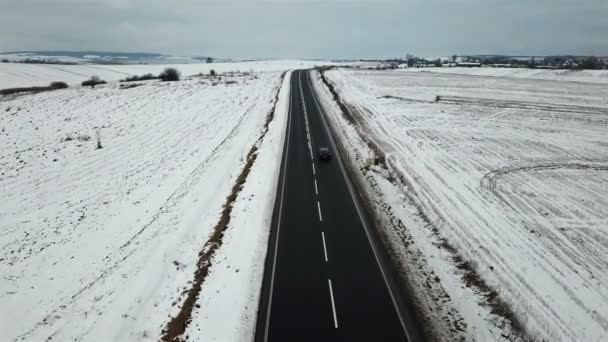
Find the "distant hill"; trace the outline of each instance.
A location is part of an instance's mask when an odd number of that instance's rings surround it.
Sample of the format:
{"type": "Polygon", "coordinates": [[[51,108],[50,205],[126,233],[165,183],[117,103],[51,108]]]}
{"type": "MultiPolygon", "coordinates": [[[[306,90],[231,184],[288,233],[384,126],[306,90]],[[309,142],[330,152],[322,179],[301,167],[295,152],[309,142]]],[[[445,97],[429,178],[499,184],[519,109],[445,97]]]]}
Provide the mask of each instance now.
{"type": "Polygon", "coordinates": [[[108,57],[117,58],[121,57],[136,58],[158,58],[164,55],[157,53],[139,53],[117,52],[86,51],[18,51],[14,52],[10,52],[0,53],[0,55],[9,54],[21,54],[25,55],[28,54],[32,55],[53,57],[62,56],[72,57],[79,58],[85,58],[85,56],[93,56],[108,57]]]}
{"type": "Polygon", "coordinates": [[[156,53],[122,52],[92,51],[15,51],[13,52],[6,52],[0,53],[0,58],[12,61],[21,61],[28,60],[53,62],[70,63],[117,64],[139,64],[188,63],[200,63],[201,59],[206,61],[207,57],[203,56],[192,57],[174,56],[164,54],[156,53]]]}

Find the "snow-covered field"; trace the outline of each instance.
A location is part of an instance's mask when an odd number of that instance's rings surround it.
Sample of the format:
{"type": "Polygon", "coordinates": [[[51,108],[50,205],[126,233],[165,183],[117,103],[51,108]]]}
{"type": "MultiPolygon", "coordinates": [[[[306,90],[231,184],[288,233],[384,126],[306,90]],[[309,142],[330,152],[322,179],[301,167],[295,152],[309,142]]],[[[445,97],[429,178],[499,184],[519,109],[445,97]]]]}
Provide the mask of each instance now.
{"type": "Polygon", "coordinates": [[[196,75],[200,73],[208,74],[211,69],[219,73],[227,72],[272,71],[278,71],[296,68],[304,68],[319,65],[329,65],[329,62],[315,61],[285,60],[270,60],[268,61],[259,61],[232,63],[219,63],[181,64],[165,65],[161,64],[139,65],[97,65],[93,64],[73,65],[32,64],[10,63],[0,63],[0,89],[18,87],[45,86],[54,81],[62,81],[72,85],[78,84],[94,75],[98,76],[105,81],[117,81],[133,75],[142,75],[147,73],[158,74],[168,67],[175,67],[185,76],[196,75]]]}
{"type": "MultiPolygon", "coordinates": [[[[221,81],[199,78],[167,83],[147,81],[134,88],[124,89],[113,83],[91,89],[81,87],[36,94],[0,98],[0,329],[3,340],[11,340],[157,341],[166,324],[179,309],[185,291],[192,281],[199,253],[217,223],[223,205],[245,163],[247,153],[256,143],[258,158],[235,204],[234,215],[202,289],[188,334],[203,340],[229,340],[250,339],[254,328],[266,243],[285,131],[288,76],[282,85],[280,71],[265,71],[248,76],[223,77],[221,81]],[[259,139],[282,86],[274,117],[263,140],[259,139]],[[98,137],[103,148],[97,149],[98,137]]],[[[70,71],[57,71],[54,66],[34,66],[19,64],[2,64],[1,78],[4,83],[7,68],[14,71],[10,85],[30,85],[24,68],[38,68],[58,73],[45,75],[36,72],[31,77],[44,83],[58,75],[74,75],[70,82],[84,78],[91,72],[74,70],[93,66],[57,66],[70,71]]],[[[123,66],[141,74],[162,66],[123,66]]],[[[220,65],[202,65],[196,72],[210,69],[223,70],[220,65]]],[[[233,69],[248,70],[255,66],[234,64],[233,69]]],[[[270,63],[266,70],[278,70],[282,67],[270,63]]],[[[119,78],[125,76],[119,71],[112,71],[119,78]]]]}
{"type": "Polygon", "coordinates": [[[608,70],[561,70],[539,69],[517,68],[493,68],[489,67],[477,68],[455,67],[433,67],[431,68],[419,68],[401,69],[400,72],[422,72],[445,73],[482,76],[501,77],[507,77],[531,79],[557,80],[562,81],[584,82],[597,83],[608,83],[608,70]]]}
{"type": "Polygon", "coordinates": [[[502,302],[506,301],[531,338],[555,341],[602,341],[608,339],[608,195],[608,102],[606,85],[589,83],[399,71],[354,71],[337,69],[325,73],[355,114],[356,127],[338,115],[327,88],[317,85],[335,124],[344,141],[350,144],[352,162],[361,169],[376,203],[392,217],[385,233],[392,242],[391,250],[403,258],[403,266],[419,283],[420,298],[432,302],[421,305],[437,324],[451,330],[440,334],[445,339],[497,340],[517,338],[509,333],[512,326],[486,304],[495,300],[494,289],[502,302]],[[388,171],[365,165],[372,152],[356,134],[378,144],[387,157],[388,171]],[[476,288],[476,280],[464,274],[472,269],[490,289],[476,288]]]}

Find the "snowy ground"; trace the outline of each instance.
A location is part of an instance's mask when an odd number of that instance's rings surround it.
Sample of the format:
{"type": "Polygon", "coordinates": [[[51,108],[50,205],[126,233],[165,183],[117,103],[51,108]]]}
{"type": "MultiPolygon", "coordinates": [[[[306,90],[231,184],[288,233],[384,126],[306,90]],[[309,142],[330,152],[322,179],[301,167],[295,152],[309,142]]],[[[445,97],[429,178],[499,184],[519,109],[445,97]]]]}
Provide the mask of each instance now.
{"type": "Polygon", "coordinates": [[[176,64],[172,65],[155,64],[145,65],[97,65],[93,64],[77,65],[24,64],[18,63],[0,63],[0,89],[20,87],[45,86],[54,81],[62,81],[72,85],[78,84],[94,75],[100,76],[101,79],[109,82],[123,79],[129,76],[150,73],[157,75],[168,67],[177,68],[185,77],[201,73],[208,74],[211,69],[219,73],[233,71],[247,72],[252,71],[278,71],[296,68],[305,68],[317,65],[327,65],[332,63],[317,61],[281,60],[270,60],[268,61],[260,61],[229,63],[176,64]]]}
{"type": "Polygon", "coordinates": [[[568,81],[598,83],[608,83],[608,70],[559,70],[539,69],[517,68],[495,68],[487,67],[477,68],[455,67],[433,67],[431,68],[419,68],[401,69],[400,72],[422,72],[445,73],[459,74],[466,75],[510,77],[517,78],[568,81]]]}
{"type": "Polygon", "coordinates": [[[289,73],[283,83],[276,107],[276,116],[271,124],[262,144],[255,164],[239,196],[243,200],[237,201],[233,211],[232,220],[215,261],[209,277],[205,282],[201,293],[200,308],[195,310],[193,322],[186,331],[191,341],[252,341],[255,331],[258,307],[271,222],[279,175],[288,115],[290,90],[289,73]]]}
{"type": "MultiPolygon", "coordinates": [[[[260,137],[267,116],[281,87],[281,71],[267,71],[248,76],[223,77],[221,82],[202,78],[167,83],[148,81],[137,87],[122,90],[117,83],[91,88],[76,88],[0,99],[0,328],[3,340],[41,341],[50,338],[54,340],[113,341],[157,341],[162,330],[181,303],[181,294],[192,280],[199,252],[218,219],[222,206],[245,162],[246,154],[260,137]],[[103,148],[96,150],[98,134],[103,148]]],[[[207,278],[191,327],[198,328],[192,335],[201,339],[234,340],[250,338],[253,330],[269,224],[286,119],[284,88],[266,139],[259,142],[258,159],[235,205],[235,214],[223,246],[216,257],[218,264],[207,278]],[[224,279],[234,280],[231,290],[212,292],[224,279]],[[224,318],[224,324],[209,326],[224,318]]],[[[31,67],[27,65],[8,65],[13,68],[31,67]]]]}
{"type": "Polygon", "coordinates": [[[608,153],[608,102],[605,85],[600,84],[417,72],[332,70],[325,73],[355,114],[356,126],[349,124],[337,111],[326,88],[317,86],[342,137],[350,146],[352,162],[359,167],[378,208],[391,217],[385,233],[392,243],[391,250],[403,259],[403,268],[419,282],[419,297],[426,301],[422,306],[438,325],[449,330],[438,333],[442,339],[496,340],[516,337],[509,334],[511,325],[487,305],[489,293],[481,290],[464,274],[470,268],[509,305],[530,336],[536,339],[572,341],[599,341],[608,339],[608,153]],[[382,169],[366,167],[366,159],[373,154],[357,134],[378,144],[387,157],[389,175],[382,169]]]}

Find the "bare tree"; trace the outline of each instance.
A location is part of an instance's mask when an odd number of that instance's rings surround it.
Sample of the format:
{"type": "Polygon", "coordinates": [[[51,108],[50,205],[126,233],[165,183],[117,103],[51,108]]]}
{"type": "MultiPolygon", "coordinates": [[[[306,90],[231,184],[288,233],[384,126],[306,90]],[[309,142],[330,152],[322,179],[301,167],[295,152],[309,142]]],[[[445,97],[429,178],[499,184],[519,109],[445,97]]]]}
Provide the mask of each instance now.
{"type": "Polygon", "coordinates": [[[94,88],[96,85],[101,84],[106,84],[106,82],[102,80],[101,80],[99,76],[93,75],[90,79],[83,82],[82,81],[82,86],[91,86],[91,88],[94,88]]]}

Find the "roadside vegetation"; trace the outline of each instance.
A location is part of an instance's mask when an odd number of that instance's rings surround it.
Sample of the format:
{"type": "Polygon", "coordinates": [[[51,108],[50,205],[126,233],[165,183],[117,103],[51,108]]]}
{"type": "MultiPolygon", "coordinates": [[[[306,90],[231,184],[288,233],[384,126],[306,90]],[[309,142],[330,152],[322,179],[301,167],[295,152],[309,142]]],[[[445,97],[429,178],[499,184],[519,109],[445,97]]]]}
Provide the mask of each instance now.
{"type": "Polygon", "coordinates": [[[121,80],[119,80],[123,83],[140,81],[153,80],[159,79],[163,81],[178,81],[181,79],[181,75],[180,71],[175,68],[167,68],[157,76],[151,73],[147,73],[139,76],[138,75],[134,75],[121,80]]]}
{"type": "Polygon", "coordinates": [[[149,73],[139,76],[136,75],[128,77],[124,79],[120,80],[120,82],[128,82],[141,81],[158,79],[161,77],[157,76],[156,76],[150,73],[149,73]]]}
{"type": "Polygon", "coordinates": [[[143,83],[131,83],[129,84],[121,84],[120,87],[121,90],[128,89],[130,89],[138,87],[144,85],[143,83]]]}
{"type": "Polygon", "coordinates": [[[49,86],[43,87],[29,87],[9,88],[0,90],[0,95],[8,95],[27,92],[38,92],[49,91],[68,88],[68,84],[64,82],[52,82],[49,86]]]}

